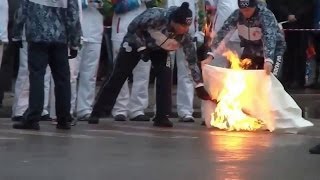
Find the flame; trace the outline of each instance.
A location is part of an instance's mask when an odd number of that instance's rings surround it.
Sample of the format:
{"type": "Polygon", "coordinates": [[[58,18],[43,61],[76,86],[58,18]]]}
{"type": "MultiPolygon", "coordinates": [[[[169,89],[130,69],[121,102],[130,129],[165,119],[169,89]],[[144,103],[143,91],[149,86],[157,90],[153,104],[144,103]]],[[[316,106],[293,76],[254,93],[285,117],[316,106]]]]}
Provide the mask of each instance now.
{"type": "MultiPolygon", "coordinates": [[[[250,85],[247,78],[244,74],[238,73],[228,73],[226,78],[224,81],[224,87],[218,97],[218,103],[214,113],[211,114],[211,125],[220,129],[225,129],[231,131],[239,131],[243,130],[248,131],[253,131],[261,128],[263,125],[262,121],[250,116],[249,113],[245,112],[242,106],[246,100],[245,98],[241,96],[247,85],[250,85]]],[[[240,70],[246,69],[251,64],[251,60],[247,59],[240,61],[238,55],[229,50],[223,54],[231,63],[231,69],[240,70]]]]}

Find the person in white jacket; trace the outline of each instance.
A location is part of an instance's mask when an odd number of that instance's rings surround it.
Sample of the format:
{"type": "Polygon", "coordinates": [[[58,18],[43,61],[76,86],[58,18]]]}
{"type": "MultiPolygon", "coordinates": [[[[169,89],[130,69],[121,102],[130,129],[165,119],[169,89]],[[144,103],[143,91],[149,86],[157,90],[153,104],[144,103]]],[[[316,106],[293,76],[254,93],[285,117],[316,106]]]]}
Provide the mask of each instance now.
{"type": "MultiPolygon", "coordinates": [[[[151,61],[145,62],[140,60],[136,67],[134,68],[133,73],[133,82],[131,92],[131,96],[129,91],[128,82],[125,82],[119,94],[115,105],[112,111],[112,114],[116,122],[117,121],[125,121],[128,117],[132,121],[148,121],[151,119],[145,115],[144,112],[148,105],[148,94],[149,76],[151,65],[151,61]]],[[[138,8],[122,14],[118,14],[114,13],[112,24],[112,35],[113,55],[115,59],[119,51],[120,46],[127,31],[128,26],[131,21],[137,16],[147,9],[145,3],[149,0],[141,0],[141,6],[138,8]]]]}
{"type": "MultiPolygon", "coordinates": [[[[220,30],[224,23],[227,18],[237,9],[238,9],[238,1],[234,0],[209,0],[209,1],[212,5],[216,7],[216,12],[213,23],[213,30],[214,34],[220,30]]],[[[240,45],[240,41],[237,29],[228,42],[222,43],[225,44],[225,47],[220,47],[225,50],[228,49],[238,53],[240,56],[242,51],[240,45]]],[[[216,66],[223,67],[228,67],[229,63],[227,59],[223,57],[221,53],[215,57],[215,61],[211,62],[216,66]]]]}
{"type": "Polygon", "coordinates": [[[0,69],[1,67],[3,54],[4,48],[4,44],[7,43],[8,43],[8,29],[7,31],[8,25],[9,16],[8,7],[8,1],[6,0],[1,0],[0,3],[0,69]]]}
{"type": "Polygon", "coordinates": [[[86,1],[82,1],[82,12],[80,16],[81,17],[82,33],[83,33],[82,40],[83,42],[81,50],[78,55],[78,57],[74,60],[72,64],[70,63],[72,92],[74,93],[71,100],[71,110],[75,109],[74,110],[77,116],[75,120],[72,125],[76,125],[75,124],[77,120],[83,120],[90,116],[92,110],[92,106],[95,97],[96,83],[97,70],[98,70],[100,55],[103,33],[104,29],[103,22],[103,16],[98,9],[103,7],[102,1],[95,1],[90,0],[86,1]],[[78,84],[76,85],[74,84],[78,78],[78,84]],[[76,97],[74,96],[76,93],[76,97]]]}
{"type": "MultiPolygon", "coordinates": [[[[193,114],[194,110],[193,108],[194,92],[194,86],[193,81],[191,77],[187,62],[184,59],[186,58],[182,48],[179,48],[175,53],[171,54],[176,59],[177,65],[177,101],[176,99],[177,105],[177,112],[179,117],[180,117],[179,121],[182,122],[194,122],[193,114]]],[[[191,27],[190,25],[189,33],[193,37],[198,29],[197,16],[197,1],[191,0],[168,0],[167,3],[167,7],[174,6],[179,6],[184,2],[188,2],[190,6],[189,7],[193,13],[193,21],[191,27]]]]}

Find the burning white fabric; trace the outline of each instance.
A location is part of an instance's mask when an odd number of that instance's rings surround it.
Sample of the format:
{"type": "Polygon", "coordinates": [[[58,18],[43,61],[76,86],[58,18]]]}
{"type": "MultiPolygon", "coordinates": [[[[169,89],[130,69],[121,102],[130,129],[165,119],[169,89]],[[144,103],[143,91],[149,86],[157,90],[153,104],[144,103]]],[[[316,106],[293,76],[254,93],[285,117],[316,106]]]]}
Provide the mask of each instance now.
{"type": "Polygon", "coordinates": [[[203,113],[207,126],[233,131],[238,131],[243,130],[252,131],[265,128],[271,131],[279,129],[294,129],[312,126],[314,125],[312,123],[302,118],[302,112],[301,110],[292,98],[284,89],[280,82],[272,75],[268,75],[262,70],[243,70],[239,67],[232,67],[235,69],[228,69],[205,65],[203,68],[203,74],[205,86],[212,98],[217,99],[218,103],[217,105],[211,102],[205,102],[203,109],[203,113]]]}

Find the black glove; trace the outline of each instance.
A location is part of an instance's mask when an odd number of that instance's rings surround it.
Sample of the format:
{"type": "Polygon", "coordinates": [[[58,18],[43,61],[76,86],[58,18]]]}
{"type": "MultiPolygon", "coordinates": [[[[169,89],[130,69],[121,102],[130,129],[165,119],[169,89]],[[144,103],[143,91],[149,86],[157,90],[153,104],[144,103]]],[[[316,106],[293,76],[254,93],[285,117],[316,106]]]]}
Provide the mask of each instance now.
{"type": "Polygon", "coordinates": [[[68,58],[69,59],[73,59],[77,57],[78,52],[79,51],[71,48],[70,49],[69,55],[70,54],[68,58]]]}
{"type": "Polygon", "coordinates": [[[197,96],[201,99],[204,100],[212,100],[212,99],[208,93],[205,89],[204,86],[199,86],[201,87],[197,87],[196,90],[195,88],[197,96]]]}

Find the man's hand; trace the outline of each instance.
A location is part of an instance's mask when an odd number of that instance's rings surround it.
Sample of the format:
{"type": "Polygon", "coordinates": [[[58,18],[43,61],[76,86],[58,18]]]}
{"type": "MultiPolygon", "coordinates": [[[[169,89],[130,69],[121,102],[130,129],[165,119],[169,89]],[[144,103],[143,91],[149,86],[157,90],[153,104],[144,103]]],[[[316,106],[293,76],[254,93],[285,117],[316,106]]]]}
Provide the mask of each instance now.
{"type": "Polygon", "coordinates": [[[204,86],[199,86],[201,87],[197,87],[196,90],[195,88],[197,96],[201,99],[204,100],[212,100],[210,96],[206,90],[205,90],[204,86]]]}
{"type": "Polygon", "coordinates": [[[271,62],[265,61],[264,65],[264,69],[268,76],[269,75],[270,75],[271,72],[273,68],[273,66],[271,62]]]}
{"type": "Polygon", "coordinates": [[[207,58],[201,61],[201,67],[202,67],[207,64],[210,64],[212,62],[213,58],[212,56],[208,56],[207,58]]]}
{"type": "Polygon", "coordinates": [[[70,48],[69,55],[68,59],[73,59],[77,57],[78,51],[77,49],[70,48]]]}
{"type": "Polygon", "coordinates": [[[296,15],[288,15],[288,21],[291,22],[295,22],[297,20],[295,16],[296,15]]]}

